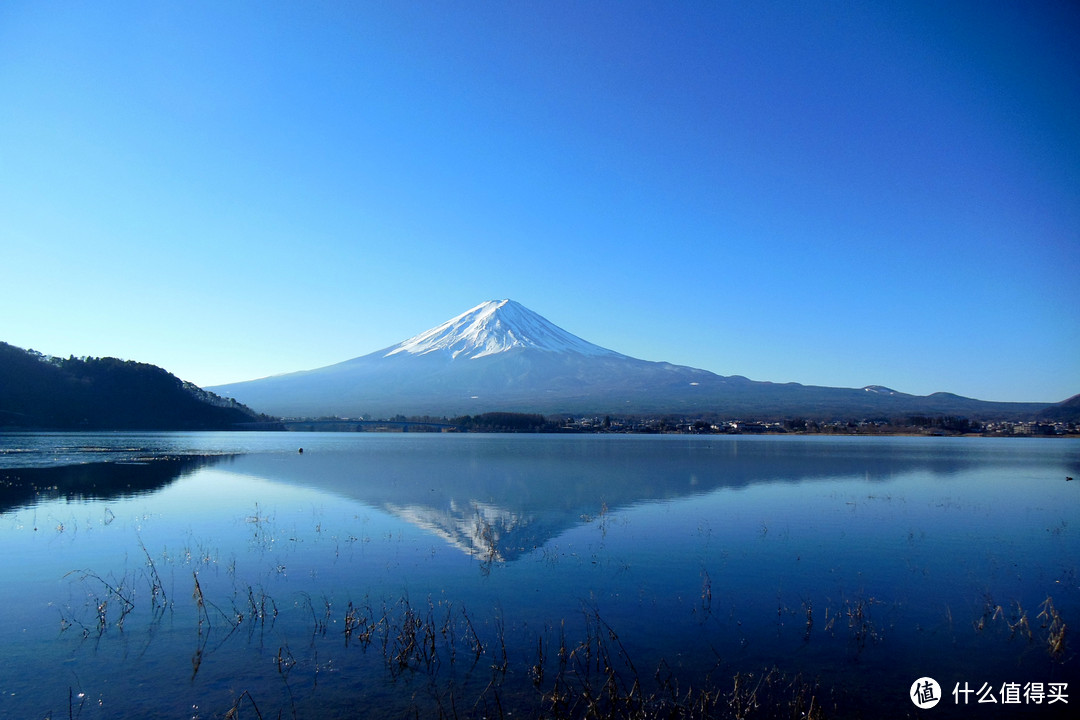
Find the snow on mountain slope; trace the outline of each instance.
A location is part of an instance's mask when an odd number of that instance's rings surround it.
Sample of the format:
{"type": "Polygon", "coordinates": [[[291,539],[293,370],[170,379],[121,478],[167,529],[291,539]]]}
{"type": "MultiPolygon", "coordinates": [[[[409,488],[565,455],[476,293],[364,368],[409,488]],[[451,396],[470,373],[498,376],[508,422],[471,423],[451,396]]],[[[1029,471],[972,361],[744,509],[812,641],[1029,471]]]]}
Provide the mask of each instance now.
{"type": "Polygon", "coordinates": [[[554,414],[689,414],[712,413],[745,418],[798,417],[819,419],[882,417],[922,414],[992,417],[1039,411],[1042,407],[987,403],[945,394],[919,398],[876,385],[855,389],[758,382],[739,376],[725,377],[705,370],[633,358],[587,342],[511,300],[489,301],[396,345],[326,367],[211,388],[217,394],[232,397],[261,412],[290,417],[426,415],[450,417],[496,411],[554,414]]]}
{"type": "Polygon", "coordinates": [[[596,357],[623,357],[618,353],[595,345],[565,331],[544,318],[511,299],[485,302],[438,326],[417,335],[389,348],[383,354],[384,358],[399,354],[422,355],[441,352],[454,359],[475,359],[508,351],[517,348],[528,348],[561,353],[567,352],[596,357]]]}
{"type": "Polygon", "coordinates": [[[864,392],[876,394],[880,395],[893,396],[899,395],[898,391],[892,389],[881,385],[871,385],[861,388],[864,392]]]}

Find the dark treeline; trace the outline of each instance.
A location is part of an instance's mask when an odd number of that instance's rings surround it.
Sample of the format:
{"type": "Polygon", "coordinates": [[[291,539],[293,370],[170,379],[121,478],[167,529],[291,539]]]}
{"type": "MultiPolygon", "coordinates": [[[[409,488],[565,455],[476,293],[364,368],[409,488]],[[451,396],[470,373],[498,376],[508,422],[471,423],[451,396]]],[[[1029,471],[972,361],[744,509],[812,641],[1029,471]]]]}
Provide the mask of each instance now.
{"type": "Polygon", "coordinates": [[[273,418],[259,415],[241,404],[218,397],[178,378],[157,366],[112,358],[55,358],[0,342],[0,427],[52,429],[229,429],[245,423],[268,422],[273,418]]]}
{"type": "Polygon", "coordinates": [[[715,416],[698,417],[662,416],[544,416],[540,414],[505,412],[490,412],[484,414],[451,418],[427,416],[396,416],[390,421],[412,432],[437,432],[450,430],[464,432],[601,433],[671,434],[847,434],[870,435],[880,434],[1011,435],[1072,435],[1080,431],[1075,423],[1053,424],[1035,422],[1016,424],[995,422],[989,423],[956,416],[913,415],[891,418],[852,419],[823,422],[799,418],[767,421],[721,419],[715,416]]]}
{"type": "Polygon", "coordinates": [[[551,432],[558,430],[562,424],[558,421],[549,420],[539,414],[533,414],[502,412],[491,412],[473,416],[464,416],[450,419],[449,423],[464,431],[477,432],[551,432]]]}

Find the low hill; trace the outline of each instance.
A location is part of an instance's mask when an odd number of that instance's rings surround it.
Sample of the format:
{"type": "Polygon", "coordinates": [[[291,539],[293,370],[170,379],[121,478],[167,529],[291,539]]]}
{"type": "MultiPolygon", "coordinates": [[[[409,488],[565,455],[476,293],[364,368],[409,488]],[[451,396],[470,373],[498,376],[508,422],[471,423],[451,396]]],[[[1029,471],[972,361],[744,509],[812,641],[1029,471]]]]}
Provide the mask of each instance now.
{"type": "Polygon", "coordinates": [[[55,358],[0,342],[0,428],[155,430],[231,429],[241,424],[272,420],[233,400],[227,400],[182,381],[158,366],[112,358],[55,358]]]}
{"type": "Polygon", "coordinates": [[[1080,395],[1075,395],[1066,400],[1048,407],[1041,411],[1038,416],[1038,420],[1049,422],[1080,422],[1080,395]]]}

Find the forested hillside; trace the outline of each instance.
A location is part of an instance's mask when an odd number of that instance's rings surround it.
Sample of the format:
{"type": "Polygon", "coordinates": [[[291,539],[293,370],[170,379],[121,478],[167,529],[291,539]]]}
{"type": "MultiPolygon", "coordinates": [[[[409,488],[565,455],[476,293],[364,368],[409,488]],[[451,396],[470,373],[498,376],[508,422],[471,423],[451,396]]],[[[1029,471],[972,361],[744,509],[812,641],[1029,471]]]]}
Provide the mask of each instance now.
{"type": "Polygon", "coordinates": [[[113,358],[63,358],[50,357],[0,342],[0,427],[64,429],[230,429],[240,424],[271,420],[234,401],[224,399],[183,381],[158,366],[113,358]]]}

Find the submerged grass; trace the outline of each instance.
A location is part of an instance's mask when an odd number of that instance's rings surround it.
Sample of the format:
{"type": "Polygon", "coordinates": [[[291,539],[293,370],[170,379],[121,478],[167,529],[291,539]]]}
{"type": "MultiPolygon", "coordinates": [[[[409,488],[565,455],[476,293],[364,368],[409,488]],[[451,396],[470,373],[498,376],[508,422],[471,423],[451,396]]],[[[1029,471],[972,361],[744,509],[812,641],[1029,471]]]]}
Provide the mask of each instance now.
{"type": "MultiPolygon", "coordinates": [[[[1009,630],[1008,639],[1025,639],[1029,644],[1036,642],[1037,636],[1025,611],[1019,601],[1013,601],[1010,607],[1015,608],[1007,612],[1002,605],[995,603],[991,595],[985,594],[982,612],[973,622],[973,627],[976,633],[982,633],[1002,623],[1009,630]]],[[[1068,628],[1061,615],[1056,608],[1052,596],[1048,596],[1039,606],[1040,610],[1036,618],[1039,623],[1039,629],[1046,632],[1040,639],[1051,659],[1058,663],[1064,662],[1068,656],[1067,651],[1066,636],[1068,628]]]]}
{"type": "Polygon", "coordinates": [[[1037,618],[1043,620],[1042,627],[1047,630],[1047,649],[1051,657],[1059,661],[1065,657],[1065,639],[1067,627],[1060,615],[1054,606],[1052,597],[1048,596],[1041,606],[1041,610],[1037,618]]]}
{"type": "MultiPolygon", "coordinates": [[[[579,621],[580,635],[571,640],[566,620],[533,633],[532,639],[507,638],[506,618],[500,609],[478,622],[465,606],[429,597],[417,605],[405,593],[393,601],[349,600],[343,608],[324,595],[319,611],[309,595],[292,605],[311,615],[311,640],[306,652],[295,652],[281,635],[272,664],[284,688],[284,704],[270,716],[299,716],[301,704],[316,708],[320,645],[360,651],[382,663],[387,683],[406,681],[414,690],[410,701],[415,715],[444,718],[525,716],[558,720],[666,718],[814,719],[846,715],[851,697],[802,674],[767,665],[749,672],[718,660],[712,671],[694,673],[692,682],[662,659],[655,666],[643,668],[596,606],[583,606],[579,621]],[[296,682],[309,683],[303,692],[293,693],[296,682]]],[[[166,593],[157,568],[144,548],[148,565],[119,579],[84,570],[74,573],[86,589],[86,614],[63,613],[62,628],[80,627],[84,637],[103,637],[112,626],[122,631],[141,603],[151,622],[158,622],[165,607],[172,611],[175,601],[166,593]]],[[[195,650],[192,655],[190,682],[194,682],[215,646],[208,644],[211,628],[227,630],[220,646],[241,627],[272,626],[279,613],[278,604],[262,587],[241,584],[232,597],[231,613],[209,599],[198,572],[193,571],[191,601],[194,613],[195,650]]],[[[780,603],[778,617],[796,617],[804,645],[816,634],[846,639],[856,656],[868,646],[882,641],[882,629],[873,609],[886,603],[871,596],[862,595],[816,606],[808,596],[792,609],[780,603]]],[[[1050,596],[1042,602],[1034,622],[1019,602],[999,605],[987,593],[972,626],[976,633],[1008,629],[1008,638],[1043,643],[1049,656],[1057,663],[1067,662],[1067,625],[1050,596]]],[[[255,697],[267,690],[263,686],[240,690],[222,718],[264,717],[255,697]]],[[[711,578],[702,569],[700,598],[690,610],[708,616],[713,603],[711,578]]]]}
{"type": "MultiPolygon", "coordinates": [[[[526,716],[556,719],[601,718],[816,718],[826,718],[827,694],[815,684],[770,666],[758,672],[736,673],[723,682],[706,677],[696,685],[684,684],[664,661],[651,671],[640,670],[615,628],[594,608],[582,608],[582,636],[570,641],[565,622],[535,635],[533,655],[525,658],[510,650],[504,615],[499,611],[480,626],[465,607],[428,598],[423,605],[415,605],[406,594],[392,602],[349,601],[339,615],[326,597],[321,618],[309,596],[297,604],[312,614],[312,639],[309,654],[297,654],[284,639],[271,659],[284,688],[284,703],[267,717],[298,717],[301,696],[311,702],[318,676],[316,639],[340,642],[344,649],[355,648],[380,658],[388,681],[425,679],[428,695],[412,697],[415,715],[445,718],[526,716]],[[313,671],[307,692],[293,693],[296,671],[313,671]],[[462,663],[463,675],[452,669],[462,663]],[[486,677],[481,687],[475,680],[486,677]]],[[[248,585],[246,595],[235,595],[231,614],[209,599],[197,572],[191,573],[195,642],[189,682],[195,682],[215,647],[208,642],[212,629],[225,626],[227,641],[241,625],[272,622],[279,612],[273,597],[248,585]]],[[[121,627],[138,605],[126,590],[138,577],[133,573],[116,583],[85,570],[79,577],[87,586],[96,626],[77,620],[67,623],[84,627],[84,636],[105,634],[109,626],[121,627]],[[110,602],[124,606],[109,616],[110,602]]],[[[221,717],[234,720],[244,717],[264,718],[262,703],[256,697],[266,689],[241,689],[221,717]]],[[[167,596],[156,586],[161,580],[153,571],[147,605],[155,619],[167,596]]]]}
{"type": "MultiPolygon", "coordinates": [[[[786,667],[738,657],[745,646],[726,648],[735,657],[724,660],[703,635],[721,627],[741,635],[742,621],[726,613],[727,594],[702,565],[697,588],[691,584],[686,606],[698,625],[704,648],[717,656],[713,669],[674,666],[627,642],[595,605],[583,605],[580,616],[537,630],[508,623],[501,607],[475,615],[462,604],[430,597],[415,604],[406,593],[395,599],[336,600],[324,595],[318,601],[303,592],[280,607],[302,612],[301,628],[310,614],[311,638],[306,647],[274,626],[280,606],[264,586],[238,580],[234,562],[227,571],[232,595],[205,563],[191,571],[191,600],[165,587],[161,570],[168,572],[169,556],[156,559],[139,540],[145,564],[118,578],[86,570],[70,573],[84,588],[85,605],[61,611],[61,629],[80,628],[84,638],[101,638],[113,628],[130,633],[136,616],[157,624],[167,612],[194,634],[190,682],[208,671],[210,657],[245,626],[250,644],[258,628],[257,650],[270,637],[271,665],[283,689],[279,706],[266,696],[273,684],[236,688],[223,718],[296,716],[318,715],[320,674],[325,668],[360,667],[381,677],[388,687],[408,688],[408,708],[391,703],[386,715],[448,718],[525,716],[558,720],[663,718],[814,719],[847,715],[853,697],[800,672],[797,663],[786,667]]],[[[832,600],[804,595],[790,607],[778,598],[777,633],[785,641],[802,639],[804,649],[855,662],[866,649],[884,642],[891,608],[896,604],[861,593],[832,600]]],[[[1044,649],[1055,662],[1068,663],[1067,625],[1049,595],[1033,620],[1018,601],[1000,604],[985,594],[971,624],[977,634],[994,631],[1044,649]]],[[[272,535],[270,521],[257,509],[248,521],[265,544],[272,535]]],[[[962,621],[954,632],[949,608],[948,634],[971,632],[962,621]]],[[[628,637],[636,637],[639,627],[629,626],[628,637]]]]}

